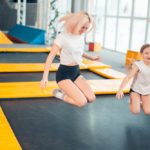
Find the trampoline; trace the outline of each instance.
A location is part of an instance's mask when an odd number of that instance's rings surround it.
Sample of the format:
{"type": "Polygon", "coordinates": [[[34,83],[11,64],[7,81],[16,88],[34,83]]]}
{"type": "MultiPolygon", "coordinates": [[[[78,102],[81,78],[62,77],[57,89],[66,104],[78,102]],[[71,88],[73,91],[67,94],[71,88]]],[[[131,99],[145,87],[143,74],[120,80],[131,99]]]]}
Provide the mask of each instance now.
{"type": "MultiPolygon", "coordinates": [[[[63,102],[53,97],[39,98],[17,98],[1,100],[0,105],[20,145],[23,150],[50,150],[48,149],[57,150],[76,150],[80,149],[85,150],[100,150],[98,149],[107,150],[131,150],[135,149],[144,150],[150,149],[150,144],[148,139],[150,138],[150,132],[149,128],[150,118],[142,112],[138,115],[133,115],[129,110],[127,101],[129,97],[127,93],[121,101],[116,100],[115,95],[111,94],[97,95],[96,100],[94,103],[87,104],[85,107],[79,108],[63,102]]],[[[31,53],[12,53],[15,55],[10,55],[10,53],[1,53],[0,63],[24,63],[25,61],[38,63],[37,62],[44,63],[47,53],[33,54],[31,59],[31,53]]],[[[33,73],[0,73],[0,82],[10,82],[39,81],[42,77],[42,72],[35,72],[33,73]]],[[[119,53],[113,54],[113,52],[104,50],[100,53],[103,62],[110,65],[117,70],[126,73],[126,70],[123,68],[125,55],[119,53]],[[116,55],[120,56],[117,60],[115,59],[116,55]],[[108,58],[108,53],[110,57],[108,58]]],[[[100,80],[105,78],[101,77],[95,73],[86,70],[81,72],[87,80],[91,80],[96,79],[100,80]]],[[[51,72],[49,75],[49,81],[55,81],[55,72],[51,72]]],[[[55,61],[58,62],[57,58],[55,61]]]]}

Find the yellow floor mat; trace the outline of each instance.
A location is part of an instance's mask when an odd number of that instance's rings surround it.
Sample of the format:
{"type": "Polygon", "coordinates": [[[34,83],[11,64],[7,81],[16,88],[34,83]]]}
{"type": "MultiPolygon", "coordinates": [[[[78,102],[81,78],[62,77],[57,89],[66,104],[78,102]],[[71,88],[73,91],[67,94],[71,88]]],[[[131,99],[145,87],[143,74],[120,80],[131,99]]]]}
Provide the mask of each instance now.
{"type": "Polygon", "coordinates": [[[0,106],[0,150],[22,150],[22,149],[19,144],[9,124],[0,106]]]}
{"type": "MultiPolygon", "coordinates": [[[[46,64],[42,63],[0,63],[0,72],[35,72],[44,71],[44,65],[46,64]]],[[[111,66],[98,62],[94,62],[86,60],[83,60],[83,62],[84,66],[80,66],[80,69],[98,68],[108,68],[111,66]]],[[[51,71],[57,71],[59,64],[60,63],[52,63],[50,70],[51,71]]]]}
{"type": "Polygon", "coordinates": [[[50,52],[50,49],[52,48],[0,48],[0,52],[50,52]]]}
{"type": "Polygon", "coordinates": [[[97,69],[94,68],[92,68],[89,70],[98,74],[107,78],[114,79],[121,79],[125,77],[127,75],[125,74],[110,68],[99,69],[95,68],[97,69]]]}
{"type": "MultiPolygon", "coordinates": [[[[0,63],[0,72],[33,72],[44,71],[44,68],[45,64],[43,63],[0,63]]],[[[56,71],[58,69],[59,63],[53,63],[51,66],[50,71],[56,71]]]]}
{"type": "MultiPolygon", "coordinates": [[[[122,81],[122,79],[105,79],[103,80],[91,80],[87,81],[89,82],[91,86],[94,91],[95,94],[116,94],[119,88],[122,81]]],[[[124,89],[124,93],[128,93],[130,89],[131,84],[132,82],[130,81],[124,89]]]]}
{"type": "MultiPolygon", "coordinates": [[[[47,86],[44,90],[40,89],[40,82],[14,82],[4,83],[0,83],[0,98],[15,98],[40,97],[50,97],[52,96],[51,93],[54,88],[58,88],[58,87],[55,81],[49,81],[47,86]]],[[[107,79],[103,80],[90,80],[88,81],[93,89],[96,95],[97,94],[113,94],[117,92],[121,83],[122,79],[107,79]]],[[[130,87],[131,83],[129,83],[125,89],[124,92],[129,92],[130,87]]]]}
{"type": "Polygon", "coordinates": [[[53,89],[58,87],[55,81],[49,81],[49,82],[46,88],[45,89],[45,90],[40,89],[40,82],[14,82],[4,83],[0,83],[0,98],[16,98],[33,97],[50,97],[52,96],[51,93],[53,89]]]}
{"type": "Polygon", "coordinates": [[[7,37],[1,30],[0,33],[0,44],[13,44],[13,42],[7,38],[7,37]]]}
{"type": "Polygon", "coordinates": [[[109,65],[107,65],[101,62],[96,61],[84,60],[82,62],[86,67],[87,65],[88,70],[90,68],[111,68],[111,66],[109,65]]]}

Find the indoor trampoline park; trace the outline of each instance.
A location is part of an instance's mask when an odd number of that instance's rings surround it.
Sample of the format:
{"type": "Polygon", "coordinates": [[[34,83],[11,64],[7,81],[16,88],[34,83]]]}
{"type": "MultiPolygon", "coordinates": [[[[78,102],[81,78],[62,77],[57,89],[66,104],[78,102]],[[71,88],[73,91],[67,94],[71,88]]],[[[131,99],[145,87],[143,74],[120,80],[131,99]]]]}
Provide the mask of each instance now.
{"type": "Polygon", "coordinates": [[[1,0],[0,3],[0,150],[150,150],[150,55],[150,0],[47,0],[1,0]]]}

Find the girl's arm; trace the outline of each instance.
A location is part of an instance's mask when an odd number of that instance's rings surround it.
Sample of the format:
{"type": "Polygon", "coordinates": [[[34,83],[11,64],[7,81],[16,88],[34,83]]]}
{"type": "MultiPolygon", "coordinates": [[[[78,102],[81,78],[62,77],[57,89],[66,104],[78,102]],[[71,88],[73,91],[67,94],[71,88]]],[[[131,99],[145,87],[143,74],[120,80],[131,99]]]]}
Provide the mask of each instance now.
{"type": "Polygon", "coordinates": [[[129,73],[123,80],[116,95],[116,98],[120,99],[121,98],[124,96],[123,91],[124,88],[129,81],[139,70],[139,69],[135,64],[134,66],[129,73]]]}
{"type": "Polygon", "coordinates": [[[93,61],[101,61],[101,60],[100,56],[91,56],[88,54],[84,52],[82,56],[93,61]]]}
{"type": "Polygon", "coordinates": [[[51,64],[57,53],[60,48],[55,44],[53,44],[51,51],[48,56],[46,60],[45,66],[44,69],[43,77],[40,83],[40,87],[43,89],[44,89],[48,82],[48,77],[49,71],[51,64]]]}

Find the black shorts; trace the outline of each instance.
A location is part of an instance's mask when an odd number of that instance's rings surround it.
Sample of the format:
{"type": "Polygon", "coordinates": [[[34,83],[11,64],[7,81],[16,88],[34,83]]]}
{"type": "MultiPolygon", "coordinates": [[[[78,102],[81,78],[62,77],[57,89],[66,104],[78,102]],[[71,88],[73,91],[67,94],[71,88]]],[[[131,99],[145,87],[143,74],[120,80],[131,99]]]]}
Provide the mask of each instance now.
{"type": "Polygon", "coordinates": [[[137,94],[142,95],[140,93],[136,92],[132,89],[130,89],[129,93],[134,92],[135,93],[139,93],[137,94]]]}
{"type": "Polygon", "coordinates": [[[129,93],[133,92],[137,93],[132,89],[130,89],[129,93]]]}
{"type": "Polygon", "coordinates": [[[148,94],[141,94],[137,92],[136,92],[132,89],[130,89],[129,93],[133,92],[143,96],[146,95],[150,95],[148,94]]]}
{"type": "Polygon", "coordinates": [[[68,66],[60,64],[60,65],[57,72],[56,73],[56,82],[58,83],[60,81],[67,79],[69,79],[74,82],[77,78],[78,77],[80,76],[80,70],[79,65],[72,66],[68,66]]]}

